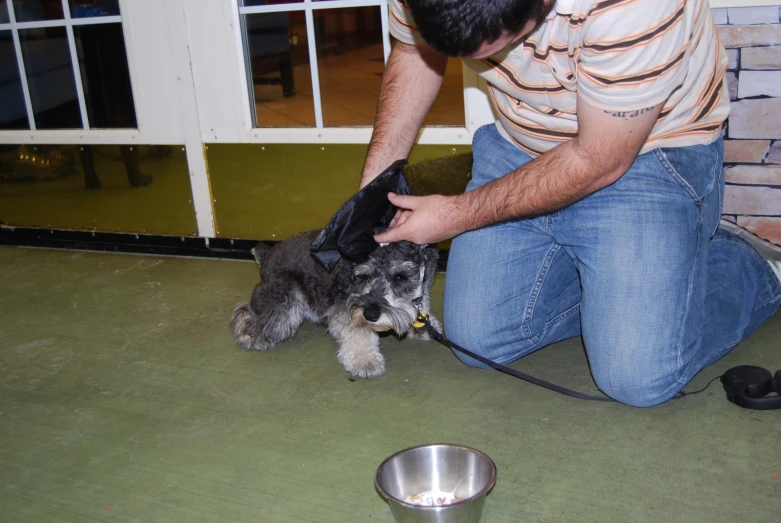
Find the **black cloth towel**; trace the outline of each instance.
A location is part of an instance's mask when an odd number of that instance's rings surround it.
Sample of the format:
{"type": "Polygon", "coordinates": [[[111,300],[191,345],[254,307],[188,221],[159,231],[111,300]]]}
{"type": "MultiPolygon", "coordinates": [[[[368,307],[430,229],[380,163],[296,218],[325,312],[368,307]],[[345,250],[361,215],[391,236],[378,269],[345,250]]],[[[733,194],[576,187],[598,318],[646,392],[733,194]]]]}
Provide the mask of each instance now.
{"type": "Polygon", "coordinates": [[[403,174],[403,167],[407,165],[407,160],[397,160],[370,183],[354,195],[340,207],[312,244],[311,251],[317,260],[330,272],[342,256],[356,263],[363,263],[379,245],[374,239],[374,235],[386,231],[398,208],[387,199],[387,194],[391,192],[402,195],[410,195],[412,192],[403,174]]]}

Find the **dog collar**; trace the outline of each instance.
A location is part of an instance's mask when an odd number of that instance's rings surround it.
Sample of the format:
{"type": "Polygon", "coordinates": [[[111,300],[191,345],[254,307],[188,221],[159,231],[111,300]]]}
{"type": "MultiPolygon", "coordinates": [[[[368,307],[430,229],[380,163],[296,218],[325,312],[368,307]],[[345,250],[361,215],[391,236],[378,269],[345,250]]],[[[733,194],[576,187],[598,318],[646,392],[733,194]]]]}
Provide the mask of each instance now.
{"type": "Polygon", "coordinates": [[[413,319],[412,326],[417,329],[420,329],[427,326],[428,322],[428,316],[423,310],[422,303],[421,305],[422,296],[413,300],[413,302],[418,312],[418,315],[414,321],[413,319]]]}

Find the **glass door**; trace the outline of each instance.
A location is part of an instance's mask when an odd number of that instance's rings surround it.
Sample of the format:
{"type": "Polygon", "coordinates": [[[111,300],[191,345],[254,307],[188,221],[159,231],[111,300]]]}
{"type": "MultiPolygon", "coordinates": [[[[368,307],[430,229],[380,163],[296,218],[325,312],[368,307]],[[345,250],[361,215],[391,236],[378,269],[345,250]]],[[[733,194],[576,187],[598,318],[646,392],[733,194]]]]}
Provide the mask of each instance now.
{"type": "Polygon", "coordinates": [[[212,203],[201,142],[190,62],[185,12],[182,0],[0,0],[0,133],[0,225],[6,226],[213,237],[214,233],[212,203]]]}

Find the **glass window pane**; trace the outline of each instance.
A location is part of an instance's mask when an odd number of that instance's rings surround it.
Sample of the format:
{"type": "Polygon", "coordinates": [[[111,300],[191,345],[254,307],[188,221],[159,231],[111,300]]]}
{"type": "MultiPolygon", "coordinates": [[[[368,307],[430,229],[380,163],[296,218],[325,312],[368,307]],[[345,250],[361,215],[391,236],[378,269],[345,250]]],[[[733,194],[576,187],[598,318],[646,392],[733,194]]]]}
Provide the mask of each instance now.
{"type": "Polygon", "coordinates": [[[87,112],[91,128],[135,128],[137,125],[122,27],[120,23],[74,26],[74,35],[78,52],[87,112]]]}
{"type": "MultiPolygon", "coordinates": [[[[384,66],[383,38],[380,6],[365,6],[352,8],[320,9],[313,10],[316,52],[318,63],[320,97],[324,126],[373,126],[384,66]]],[[[308,51],[308,37],[304,11],[245,15],[252,108],[257,116],[256,127],[310,127],[315,125],[314,109],[308,51]]],[[[448,63],[442,88],[424,122],[428,126],[465,126],[463,79],[461,59],[451,58],[448,63]]],[[[252,5],[266,5],[261,0],[253,0],[252,5]]]]}
{"type": "Polygon", "coordinates": [[[0,129],[25,129],[29,128],[21,81],[11,31],[0,31],[0,79],[0,98],[3,102],[0,106],[0,129]]]}
{"type": "Polygon", "coordinates": [[[259,127],[313,127],[315,123],[309,55],[304,15],[303,11],[246,15],[245,19],[250,81],[252,88],[251,93],[259,127]]]}
{"type": "Polygon", "coordinates": [[[58,20],[64,18],[61,0],[13,0],[16,22],[23,22],[47,20],[58,20]]]}
{"type": "Polygon", "coordinates": [[[34,113],[37,129],[76,128],[83,128],[65,27],[52,27],[50,28],[28,29],[19,31],[27,81],[34,113]]]}
{"type": "Polygon", "coordinates": [[[381,80],[384,69],[384,61],[380,7],[361,7],[319,10],[314,10],[315,35],[324,126],[372,126],[374,121],[381,80]]]}
{"type": "Polygon", "coordinates": [[[8,13],[6,0],[0,0],[0,23],[8,23],[9,21],[9,15],[8,13]]]}
{"type": "Polygon", "coordinates": [[[120,14],[118,0],[70,0],[70,14],[72,18],[81,18],[107,16],[114,16],[120,14]]]}

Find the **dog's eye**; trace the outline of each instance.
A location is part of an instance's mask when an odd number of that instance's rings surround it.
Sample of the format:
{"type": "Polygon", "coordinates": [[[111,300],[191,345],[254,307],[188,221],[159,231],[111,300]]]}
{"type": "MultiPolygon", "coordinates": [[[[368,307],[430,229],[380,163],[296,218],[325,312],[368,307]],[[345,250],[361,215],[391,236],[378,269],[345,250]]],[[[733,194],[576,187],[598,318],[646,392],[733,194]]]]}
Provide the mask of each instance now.
{"type": "Polygon", "coordinates": [[[400,274],[395,274],[393,278],[395,282],[403,282],[407,280],[407,277],[403,274],[398,273],[400,274]]]}

